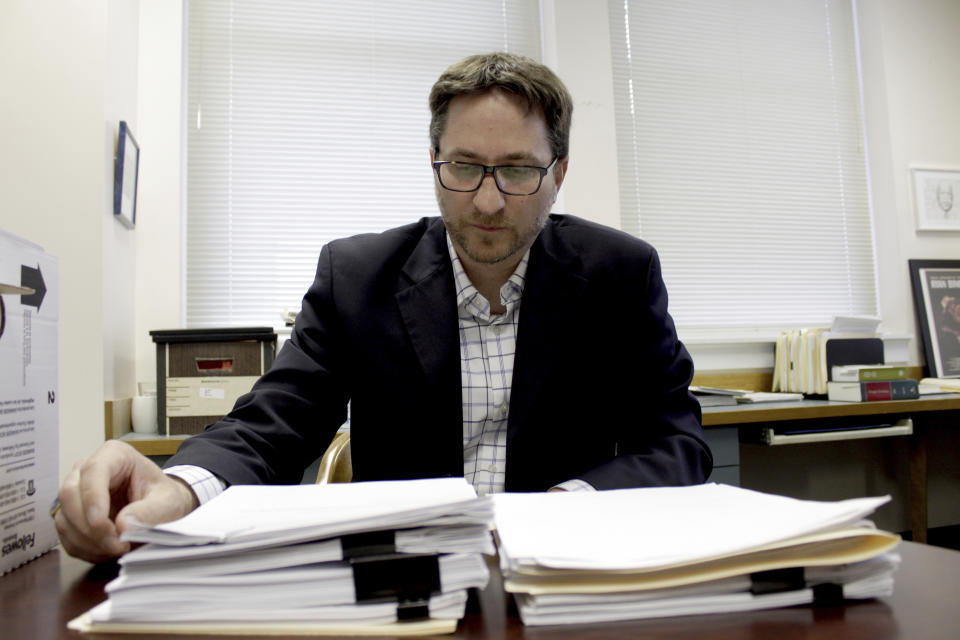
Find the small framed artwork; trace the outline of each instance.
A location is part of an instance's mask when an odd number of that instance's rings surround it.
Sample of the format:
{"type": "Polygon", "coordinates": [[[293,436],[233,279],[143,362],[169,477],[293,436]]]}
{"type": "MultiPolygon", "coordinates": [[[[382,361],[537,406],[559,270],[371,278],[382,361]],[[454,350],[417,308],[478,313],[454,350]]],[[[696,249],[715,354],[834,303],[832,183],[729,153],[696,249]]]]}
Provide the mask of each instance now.
{"type": "Polygon", "coordinates": [[[134,228],[136,221],[136,214],[138,171],[140,149],[138,144],[125,121],[120,121],[115,164],[114,201],[114,215],[122,223],[129,228],[134,228]]]}
{"type": "Polygon", "coordinates": [[[960,231],[960,169],[911,167],[915,210],[918,230],[947,230],[960,231]]]}
{"type": "Polygon", "coordinates": [[[909,265],[915,306],[923,339],[924,351],[930,377],[960,377],[960,260],[909,260],[909,265]]]}

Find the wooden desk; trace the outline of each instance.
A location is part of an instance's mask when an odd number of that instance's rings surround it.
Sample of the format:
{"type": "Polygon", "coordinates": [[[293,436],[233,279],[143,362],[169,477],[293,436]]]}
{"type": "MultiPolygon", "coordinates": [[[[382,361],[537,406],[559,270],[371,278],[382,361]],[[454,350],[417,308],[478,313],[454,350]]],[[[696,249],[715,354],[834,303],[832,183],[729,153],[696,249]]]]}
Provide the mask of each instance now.
{"type": "MultiPolygon", "coordinates": [[[[960,590],[960,552],[906,542],[899,547],[904,561],[896,576],[895,592],[892,597],[837,606],[804,606],[743,613],[672,618],[621,623],[551,627],[524,627],[501,589],[499,575],[494,570],[491,584],[481,593],[478,605],[472,606],[453,638],[622,639],[665,637],[683,639],[803,638],[808,640],[845,638],[922,640],[956,638],[960,622],[957,594],[960,590]]],[[[57,549],[0,579],[0,633],[5,640],[39,640],[86,637],[66,629],[66,622],[105,599],[102,586],[116,574],[116,565],[95,567],[75,559],[57,549]]],[[[89,638],[109,638],[152,637],[99,634],[89,638]]]]}
{"type": "Polygon", "coordinates": [[[137,451],[146,456],[171,456],[176,452],[180,445],[188,436],[184,435],[172,436],[163,436],[152,434],[141,434],[130,432],[122,436],[118,439],[134,447],[137,451]]]}
{"type": "MultiPolygon", "coordinates": [[[[703,425],[708,431],[712,428],[736,427],[741,438],[760,425],[777,426],[790,421],[805,420],[823,421],[867,417],[910,417],[914,425],[914,434],[904,439],[905,446],[909,449],[909,484],[907,490],[909,505],[909,523],[913,541],[927,542],[928,500],[927,431],[931,419],[951,411],[960,411],[960,394],[947,394],[920,398],[915,400],[881,401],[857,403],[808,400],[793,402],[747,404],[732,406],[708,407],[703,409],[703,425]]],[[[796,496],[812,498],[817,496],[796,496]]]]}
{"type": "Polygon", "coordinates": [[[944,411],[960,410],[960,393],[924,397],[913,400],[880,401],[862,402],[835,402],[824,400],[806,400],[791,402],[744,404],[729,406],[707,407],[703,409],[703,419],[702,423],[704,427],[766,422],[779,422],[791,420],[850,417],[857,416],[907,415],[944,411]]]}
{"type": "MultiPolygon", "coordinates": [[[[907,414],[936,411],[960,410],[960,395],[953,394],[948,396],[927,397],[916,400],[883,401],[859,403],[806,400],[796,402],[748,404],[732,406],[708,407],[703,409],[703,427],[805,419],[894,414],[907,414]]],[[[179,446],[188,436],[164,436],[152,434],[145,435],[127,432],[117,436],[110,431],[107,438],[116,437],[131,445],[145,455],[173,455],[179,446]]]]}

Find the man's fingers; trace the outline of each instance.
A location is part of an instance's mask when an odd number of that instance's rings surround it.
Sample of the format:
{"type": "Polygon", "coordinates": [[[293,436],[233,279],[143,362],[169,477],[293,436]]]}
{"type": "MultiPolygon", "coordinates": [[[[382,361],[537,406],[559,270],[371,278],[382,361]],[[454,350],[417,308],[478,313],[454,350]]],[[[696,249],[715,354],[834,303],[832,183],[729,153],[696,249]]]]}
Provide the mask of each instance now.
{"type": "Polygon", "coordinates": [[[140,455],[128,445],[109,440],[90,458],[82,462],[79,468],[78,491],[80,502],[84,511],[83,515],[92,530],[107,535],[115,529],[109,519],[111,502],[115,490],[130,482],[136,462],[134,457],[140,455]]]}
{"type": "Polygon", "coordinates": [[[101,538],[116,537],[116,529],[109,520],[103,520],[95,527],[88,521],[88,512],[82,498],[80,490],[81,463],[77,464],[65,480],[58,493],[58,497],[61,507],[54,519],[59,532],[67,532],[75,540],[82,538],[96,539],[101,538]]]}
{"type": "Polygon", "coordinates": [[[140,488],[152,482],[155,477],[163,475],[157,466],[128,445],[114,441],[108,441],[89,458],[78,463],[65,480],[58,494],[60,509],[54,516],[54,521],[65,550],[72,555],[94,562],[121,555],[129,549],[129,544],[119,539],[119,532],[111,516],[127,505],[128,501],[137,499],[140,488]]]}
{"type": "Polygon", "coordinates": [[[198,506],[196,496],[186,483],[179,479],[161,474],[159,478],[148,485],[143,498],[124,507],[116,516],[117,529],[122,533],[128,530],[137,524],[153,525],[174,520],[184,516],[198,506]]]}
{"type": "Polygon", "coordinates": [[[112,535],[104,538],[92,538],[88,535],[79,531],[67,518],[62,508],[54,517],[54,521],[60,541],[64,548],[70,555],[95,563],[104,561],[123,554],[129,549],[129,544],[122,542],[112,535]]]}
{"type": "Polygon", "coordinates": [[[186,483],[167,476],[152,462],[127,444],[108,440],[90,458],[77,464],[62,485],[58,495],[60,509],[53,514],[55,525],[65,550],[72,555],[94,562],[98,562],[121,555],[130,549],[129,543],[120,540],[121,533],[129,528],[134,520],[149,524],[154,524],[179,518],[193,510],[198,504],[197,498],[186,483]]]}

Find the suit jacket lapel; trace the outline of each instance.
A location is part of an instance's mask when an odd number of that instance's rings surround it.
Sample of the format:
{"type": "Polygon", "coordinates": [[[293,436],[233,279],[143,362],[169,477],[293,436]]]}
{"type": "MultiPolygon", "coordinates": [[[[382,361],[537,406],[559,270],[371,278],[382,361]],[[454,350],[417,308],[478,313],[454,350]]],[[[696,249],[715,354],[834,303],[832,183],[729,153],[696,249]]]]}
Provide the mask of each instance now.
{"type": "Polygon", "coordinates": [[[561,358],[567,325],[560,320],[570,316],[571,309],[576,309],[588,281],[580,274],[578,257],[556,236],[552,220],[543,230],[531,250],[520,313],[520,320],[511,394],[507,446],[522,425],[536,419],[536,408],[544,386],[544,372],[551,370],[556,359],[561,358]]]}
{"type": "Polygon", "coordinates": [[[428,380],[434,383],[443,382],[452,368],[457,372],[455,379],[459,388],[459,339],[452,268],[447,252],[443,225],[441,219],[435,219],[403,267],[403,273],[409,281],[405,284],[401,284],[396,295],[396,300],[410,340],[428,380]]]}

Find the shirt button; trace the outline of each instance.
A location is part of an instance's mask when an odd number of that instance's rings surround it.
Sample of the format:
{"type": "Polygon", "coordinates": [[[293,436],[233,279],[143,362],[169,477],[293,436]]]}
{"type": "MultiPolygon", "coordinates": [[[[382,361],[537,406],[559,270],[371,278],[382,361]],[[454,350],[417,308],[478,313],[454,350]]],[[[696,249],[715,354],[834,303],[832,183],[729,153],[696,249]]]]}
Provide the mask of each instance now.
{"type": "Polygon", "coordinates": [[[488,472],[492,473],[496,473],[497,471],[497,465],[495,464],[491,464],[487,469],[488,472]]]}
{"type": "Polygon", "coordinates": [[[493,326],[493,333],[498,336],[499,336],[503,333],[504,329],[504,325],[500,324],[498,324],[493,326]]]}

